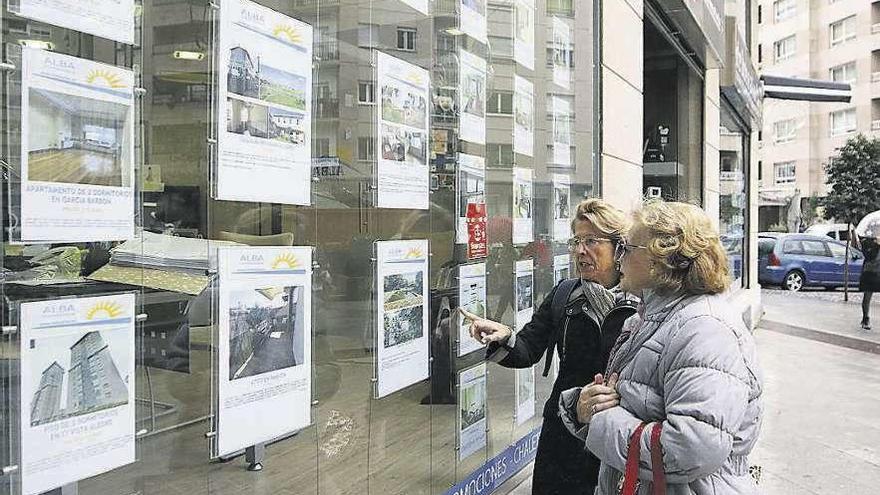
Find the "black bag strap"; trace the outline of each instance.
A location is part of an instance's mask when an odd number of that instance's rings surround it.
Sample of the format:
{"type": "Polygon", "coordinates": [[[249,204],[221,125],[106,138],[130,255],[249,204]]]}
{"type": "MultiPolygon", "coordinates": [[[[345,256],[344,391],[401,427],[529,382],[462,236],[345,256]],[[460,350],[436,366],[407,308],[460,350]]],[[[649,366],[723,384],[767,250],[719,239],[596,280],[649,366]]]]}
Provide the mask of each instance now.
{"type": "Polygon", "coordinates": [[[558,341],[558,331],[563,325],[566,315],[565,308],[573,291],[577,287],[580,280],[576,278],[572,278],[563,280],[558,284],[551,303],[551,312],[553,316],[553,329],[547,346],[543,376],[547,377],[554,358],[555,348],[558,341]]]}

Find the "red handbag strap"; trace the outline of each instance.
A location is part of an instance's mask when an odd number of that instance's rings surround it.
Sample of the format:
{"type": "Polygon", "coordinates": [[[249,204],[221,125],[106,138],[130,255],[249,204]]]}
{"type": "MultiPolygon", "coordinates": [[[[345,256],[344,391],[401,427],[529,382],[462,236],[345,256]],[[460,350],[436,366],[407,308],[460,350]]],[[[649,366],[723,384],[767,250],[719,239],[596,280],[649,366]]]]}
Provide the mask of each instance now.
{"type": "Polygon", "coordinates": [[[630,438],[624,476],[624,482],[621,495],[636,495],[636,485],[638,480],[640,457],[640,442],[642,433],[647,423],[641,423],[632,434],[630,438]]]}
{"type": "Polygon", "coordinates": [[[653,495],[666,495],[666,487],[665,470],[662,457],[662,452],[660,442],[662,427],[662,422],[657,422],[652,429],[650,444],[652,464],[653,484],[653,495]]]}

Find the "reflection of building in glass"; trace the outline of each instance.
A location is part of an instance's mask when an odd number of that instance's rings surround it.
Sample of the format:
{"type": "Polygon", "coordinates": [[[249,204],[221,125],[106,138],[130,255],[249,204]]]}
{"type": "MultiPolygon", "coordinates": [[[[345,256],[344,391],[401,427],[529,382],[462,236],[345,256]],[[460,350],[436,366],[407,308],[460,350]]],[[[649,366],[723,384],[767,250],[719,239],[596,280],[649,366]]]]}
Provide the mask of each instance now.
{"type": "Polygon", "coordinates": [[[64,370],[56,361],[43,371],[38,389],[34,395],[31,404],[31,424],[37,424],[49,421],[61,414],[61,392],[64,370]]]}
{"type": "Polygon", "coordinates": [[[69,370],[68,401],[69,406],[66,412],[69,415],[75,415],[106,407],[127,401],[127,389],[113,360],[108,346],[104,341],[99,332],[91,331],[86,334],[71,347],[71,365],[69,370]]]}

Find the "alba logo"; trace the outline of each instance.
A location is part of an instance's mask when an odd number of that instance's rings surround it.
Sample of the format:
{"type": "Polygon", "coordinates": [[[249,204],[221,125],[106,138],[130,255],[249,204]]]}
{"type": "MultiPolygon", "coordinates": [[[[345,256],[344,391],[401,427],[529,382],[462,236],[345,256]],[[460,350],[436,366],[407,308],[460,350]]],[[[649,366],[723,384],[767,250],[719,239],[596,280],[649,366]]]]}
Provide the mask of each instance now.
{"type": "Polygon", "coordinates": [[[119,317],[122,313],[122,308],[114,302],[100,302],[91,307],[86,314],[86,318],[90,320],[112,318],[119,317]]]}
{"type": "Polygon", "coordinates": [[[43,311],[43,315],[60,315],[72,313],[75,311],[74,306],[69,304],[65,304],[67,305],[47,306],[43,311]]]}
{"type": "Polygon", "coordinates": [[[423,257],[424,257],[424,255],[423,251],[419,248],[410,248],[404,257],[404,259],[419,259],[423,257]]]}
{"type": "Polygon", "coordinates": [[[120,77],[116,74],[108,70],[100,69],[90,71],[86,78],[87,83],[99,86],[116,89],[125,87],[120,77]]]}
{"type": "Polygon", "coordinates": [[[272,269],[276,269],[283,268],[292,269],[297,268],[300,266],[299,262],[295,256],[291,253],[285,253],[278,256],[273,260],[272,265],[272,269]]]}
{"type": "Polygon", "coordinates": [[[291,43],[302,43],[302,37],[296,29],[290,26],[286,25],[276,25],[273,30],[273,36],[285,39],[291,43]]]}

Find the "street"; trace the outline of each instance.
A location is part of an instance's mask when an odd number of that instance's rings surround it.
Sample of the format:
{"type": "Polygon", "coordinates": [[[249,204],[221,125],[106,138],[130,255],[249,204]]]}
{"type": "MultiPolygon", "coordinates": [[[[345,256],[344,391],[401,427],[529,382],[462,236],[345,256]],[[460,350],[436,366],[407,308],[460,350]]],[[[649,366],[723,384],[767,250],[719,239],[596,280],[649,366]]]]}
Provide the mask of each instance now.
{"type": "Polygon", "coordinates": [[[265,337],[260,345],[256,346],[253,353],[244,366],[237,377],[251,376],[297,365],[294,353],[293,331],[278,331],[270,333],[265,337]]]}

